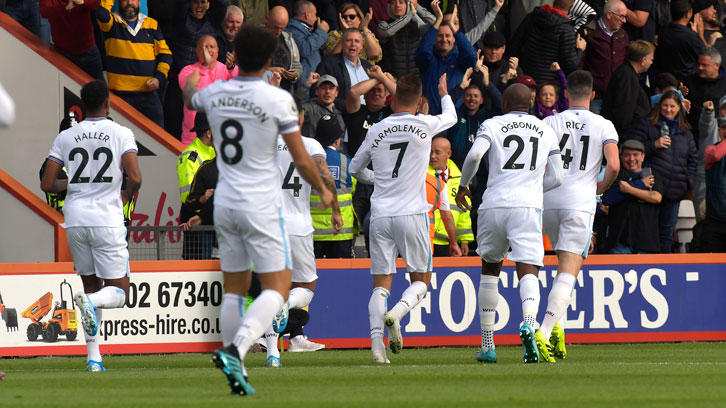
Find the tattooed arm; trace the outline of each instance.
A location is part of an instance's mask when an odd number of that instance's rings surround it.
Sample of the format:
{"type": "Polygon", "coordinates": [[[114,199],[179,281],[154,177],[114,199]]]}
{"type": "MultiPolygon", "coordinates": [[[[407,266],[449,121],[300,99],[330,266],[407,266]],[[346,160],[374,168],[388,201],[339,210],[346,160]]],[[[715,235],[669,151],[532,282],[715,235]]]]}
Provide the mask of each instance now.
{"type": "Polygon", "coordinates": [[[332,205],[332,211],[331,222],[334,229],[335,230],[334,235],[341,231],[343,225],[343,221],[338,202],[335,182],[328,168],[325,156],[315,156],[313,159],[325,186],[333,194],[334,198],[332,205]]]}

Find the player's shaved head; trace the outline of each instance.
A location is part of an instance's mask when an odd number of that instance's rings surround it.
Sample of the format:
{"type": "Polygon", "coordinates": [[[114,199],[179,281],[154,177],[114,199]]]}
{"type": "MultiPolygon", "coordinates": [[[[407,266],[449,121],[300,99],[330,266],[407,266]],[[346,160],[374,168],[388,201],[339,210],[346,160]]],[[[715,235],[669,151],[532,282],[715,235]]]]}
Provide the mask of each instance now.
{"type": "Polygon", "coordinates": [[[503,112],[506,113],[513,111],[517,111],[528,112],[530,108],[531,96],[531,90],[524,84],[515,83],[506,88],[503,94],[502,103],[503,112]]]}

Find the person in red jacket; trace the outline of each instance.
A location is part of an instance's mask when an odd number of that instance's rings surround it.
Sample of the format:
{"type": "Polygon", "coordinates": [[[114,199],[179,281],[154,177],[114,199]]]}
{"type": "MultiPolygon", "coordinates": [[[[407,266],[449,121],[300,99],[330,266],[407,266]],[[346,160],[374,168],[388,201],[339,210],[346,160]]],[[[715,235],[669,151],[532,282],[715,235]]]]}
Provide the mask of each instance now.
{"type": "Polygon", "coordinates": [[[95,79],[103,79],[103,68],[100,53],[96,45],[90,15],[99,7],[99,0],[40,0],[39,6],[41,16],[49,20],[54,49],[95,79]]]}

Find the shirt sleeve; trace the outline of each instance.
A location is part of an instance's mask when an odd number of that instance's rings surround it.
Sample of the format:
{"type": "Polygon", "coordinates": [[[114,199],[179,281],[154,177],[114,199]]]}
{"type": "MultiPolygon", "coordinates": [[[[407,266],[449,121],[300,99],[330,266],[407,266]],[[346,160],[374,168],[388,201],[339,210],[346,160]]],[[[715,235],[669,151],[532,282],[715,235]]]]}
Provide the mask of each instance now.
{"type": "Polygon", "coordinates": [[[443,186],[440,193],[440,201],[438,209],[443,210],[449,210],[450,208],[450,203],[449,198],[448,187],[446,183],[441,183],[444,185],[443,186]]]}
{"type": "Polygon", "coordinates": [[[292,96],[286,92],[270,85],[270,88],[279,93],[279,102],[276,106],[277,111],[275,115],[279,126],[279,134],[288,134],[300,130],[298,123],[298,111],[292,96]]]}
{"type": "Polygon", "coordinates": [[[205,91],[210,88],[204,88],[198,91],[192,96],[191,103],[192,109],[201,112],[205,112],[206,100],[207,91],[206,93],[205,91]]]}
{"type": "Polygon", "coordinates": [[[122,140],[121,151],[122,156],[127,153],[132,153],[130,152],[136,153],[138,152],[138,148],[136,143],[135,138],[131,130],[125,127],[124,132],[124,136],[122,140]]]}
{"type": "Polygon", "coordinates": [[[61,145],[59,136],[58,138],[57,136],[51,148],[49,155],[49,159],[63,166],[64,162],[61,145]]]}

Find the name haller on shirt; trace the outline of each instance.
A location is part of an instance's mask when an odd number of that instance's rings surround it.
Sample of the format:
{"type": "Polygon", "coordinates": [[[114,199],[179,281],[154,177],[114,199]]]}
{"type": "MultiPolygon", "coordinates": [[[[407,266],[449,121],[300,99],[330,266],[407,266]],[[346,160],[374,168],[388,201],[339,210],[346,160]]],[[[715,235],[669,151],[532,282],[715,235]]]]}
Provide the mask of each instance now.
{"type": "Polygon", "coordinates": [[[261,123],[263,123],[269,119],[268,115],[264,112],[260,106],[255,105],[255,103],[243,98],[225,97],[219,97],[216,102],[212,101],[210,109],[222,108],[224,107],[233,108],[231,107],[244,109],[256,116],[261,123]]]}
{"type": "Polygon", "coordinates": [[[372,144],[372,148],[377,148],[381,141],[386,138],[389,134],[403,132],[407,132],[417,136],[424,140],[427,136],[427,132],[426,134],[422,129],[412,125],[406,124],[401,125],[395,125],[387,128],[377,135],[372,144]]]}
{"type": "Polygon", "coordinates": [[[73,139],[78,143],[79,143],[84,140],[90,140],[94,139],[99,140],[104,142],[108,142],[109,138],[109,135],[102,132],[92,132],[87,133],[83,133],[79,135],[78,135],[73,139]]]}
{"type": "Polygon", "coordinates": [[[538,134],[541,138],[543,135],[543,131],[539,129],[537,125],[533,123],[527,122],[511,122],[501,127],[501,132],[506,133],[510,131],[510,130],[523,129],[531,130],[538,134]]]}

